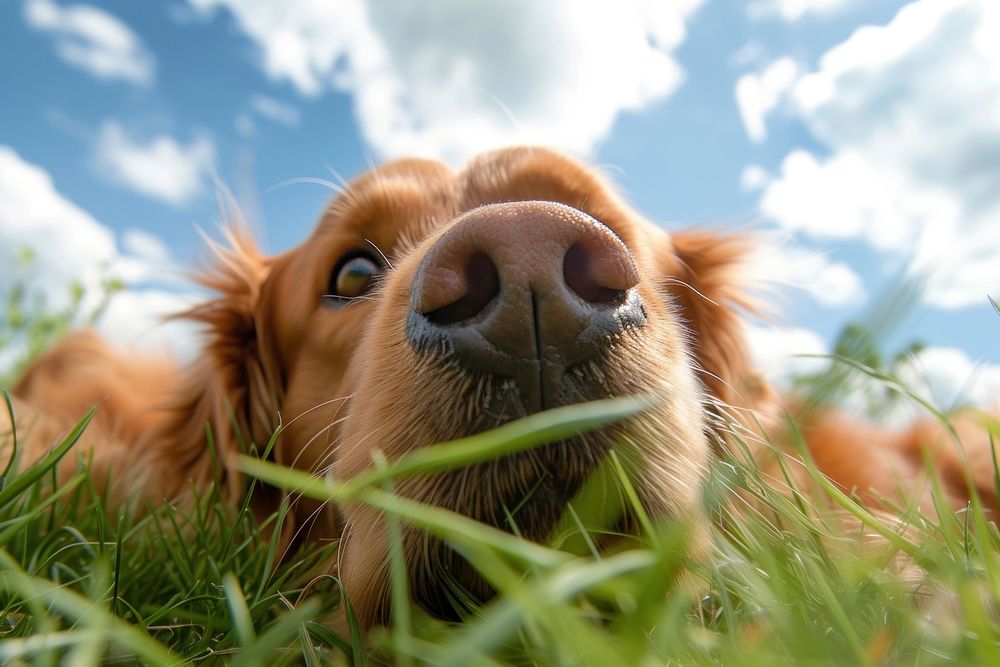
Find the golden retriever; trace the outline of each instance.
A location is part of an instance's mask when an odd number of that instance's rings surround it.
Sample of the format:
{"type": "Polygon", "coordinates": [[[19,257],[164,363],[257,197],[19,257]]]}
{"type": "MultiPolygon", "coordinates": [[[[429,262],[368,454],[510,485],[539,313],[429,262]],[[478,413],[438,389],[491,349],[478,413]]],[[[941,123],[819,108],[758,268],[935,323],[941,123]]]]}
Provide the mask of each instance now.
{"type": "MultiPolygon", "coordinates": [[[[652,408],[615,426],[472,467],[399,481],[397,492],[504,528],[510,508],[525,538],[544,541],[563,510],[612,446],[626,465],[645,510],[659,516],[688,518],[698,525],[692,550],[705,553],[707,528],[701,497],[711,458],[737,420],[744,428],[774,427],[773,440],[782,442],[779,402],[752,365],[740,313],[753,307],[744,266],[752,239],[702,230],[670,234],[633,212],[595,171],[561,154],[538,148],[514,148],[482,154],[458,172],[431,160],[394,161],[359,177],[332,200],[308,240],[280,256],[263,257],[245,235],[234,234],[203,280],[218,296],[186,313],[207,329],[205,355],[188,369],[113,349],[91,333],[74,334],[32,365],[13,389],[30,462],[93,405],[100,406],[81,446],[92,454],[95,474],[111,480],[116,497],[165,503],[216,482],[234,500],[244,483],[232,460],[253,442],[260,450],[283,424],[272,458],[281,464],[348,480],[371,466],[376,452],[390,460],[415,448],[475,433],[544,409],[607,397],[652,393],[659,398],[652,408]],[[205,428],[211,431],[216,452],[209,452],[205,428]]],[[[899,433],[869,428],[829,411],[817,411],[802,424],[813,459],[838,485],[872,502],[927,493],[918,489],[923,452],[930,451],[956,508],[966,503],[973,485],[991,508],[996,506],[988,446],[961,456],[943,431],[929,422],[899,433]]],[[[387,542],[381,514],[362,505],[325,509],[302,500],[293,507],[297,534],[341,539],[339,575],[363,627],[387,620],[387,542]]],[[[414,600],[433,613],[451,616],[441,576],[446,571],[476,597],[488,598],[490,587],[454,551],[408,527],[403,540],[414,600]]],[[[275,510],[282,492],[264,487],[253,499],[261,514],[275,510]]],[[[761,466],[768,467],[775,449],[760,442],[750,445],[761,466]]]]}

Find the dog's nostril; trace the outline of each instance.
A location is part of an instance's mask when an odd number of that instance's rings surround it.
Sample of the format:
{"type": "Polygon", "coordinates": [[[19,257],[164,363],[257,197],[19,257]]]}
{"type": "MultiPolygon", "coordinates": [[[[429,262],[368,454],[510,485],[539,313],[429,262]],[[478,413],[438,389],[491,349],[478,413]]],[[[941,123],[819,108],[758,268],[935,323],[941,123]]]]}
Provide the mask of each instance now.
{"type": "Polygon", "coordinates": [[[497,296],[500,290],[499,274],[496,266],[485,252],[476,252],[469,257],[464,270],[466,292],[455,301],[424,314],[429,321],[438,325],[455,324],[475,317],[497,296]]]}
{"type": "Polygon", "coordinates": [[[608,247],[595,248],[587,244],[578,242],[571,245],[564,256],[563,269],[563,277],[566,284],[571,290],[586,302],[595,304],[610,303],[623,300],[628,289],[634,286],[634,267],[623,265],[624,255],[619,252],[608,252],[608,247]]]}

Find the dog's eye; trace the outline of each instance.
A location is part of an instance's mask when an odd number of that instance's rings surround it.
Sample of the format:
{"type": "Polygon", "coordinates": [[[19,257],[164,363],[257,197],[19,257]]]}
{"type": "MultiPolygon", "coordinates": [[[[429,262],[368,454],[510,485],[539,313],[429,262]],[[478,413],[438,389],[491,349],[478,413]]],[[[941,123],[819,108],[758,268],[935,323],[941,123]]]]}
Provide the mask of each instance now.
{"type": "Polygon", "coordinates": [[[381,268],[378,262],[366,254],[351,254],[340,260],[331,275],[325,297],[337,303],[345,303],[368,292],[372,287],[381,268]]]}

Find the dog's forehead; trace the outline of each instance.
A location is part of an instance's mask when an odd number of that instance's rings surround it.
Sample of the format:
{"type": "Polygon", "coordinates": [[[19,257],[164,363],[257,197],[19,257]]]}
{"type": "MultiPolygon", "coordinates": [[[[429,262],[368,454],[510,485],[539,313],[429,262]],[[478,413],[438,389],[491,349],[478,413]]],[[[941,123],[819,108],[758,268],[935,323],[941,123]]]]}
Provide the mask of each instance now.
{"type": "Polygon", "coordinates": [[[474,158],[458,176],[461,208],[468,209],[481,205],[513,201],[536,200],[553,201],[585,210],[592,199],[606,199],[612,191],[595,170],[568,156],[549,149],[534,147],[514,147],[484,153],[474,158]]]}
{"type": "Polygon", "coordinates": [[[387,243],[403,235],[427,232],[421,228],[432,226],[439,220],[452,217],[456,201],[454,172],[444,164],[430,160],[411,158],[391,162],[369,170],[356,178],[331,200],[323,214],[315,233],[315,240],[331,236],[365,239],[387,243]]]}
{"type": "Polygon", "coordinates": [[[393,161],[372,169],[353,180],[330,204],[318,228],[319,235],[334,234],[377,241],[387,247],[413,245],[459,214],[483,205],[517,201],[539,200],[563,203],[588,213],[615,229],[617,219],[633,215],[602,177],[593,169],[566,155],[544,148],[516,147],[487,152],[474,157],[458,172],[437,161],[414,158],[393,161]]]}

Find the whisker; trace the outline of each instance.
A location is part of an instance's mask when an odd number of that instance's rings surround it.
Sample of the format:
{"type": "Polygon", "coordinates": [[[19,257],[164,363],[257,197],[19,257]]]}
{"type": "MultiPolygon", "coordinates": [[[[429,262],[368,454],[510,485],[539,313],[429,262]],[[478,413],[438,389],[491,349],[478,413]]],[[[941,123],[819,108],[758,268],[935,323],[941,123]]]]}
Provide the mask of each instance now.
{"type": "Polygon", "coordinates": [[[373,247],[378,253],[389,268],[391,270],[395,270],[391,262],[388,258],[379,247],[379,246],[370,239],[365,237],[364,241],[373,247]]]}
{"type": "Polygon", "coordinates": [[[342,189],[345,190],[349,189],[350,185],[348,180],[336,169],[330,165],[326,165],[326,168],[334,178],[335,178],[342,189]]]}
{"type": "MultiPolygon", "coordinates": [[[[341,424],[347,418],[343,417],[339,417],[340,412],[346,404],[346,401],[340,404],[332,417],[330,423],[323,427],[316,433],[312,435],[302,447],[300,447],[292,463],[293,467],[297,464],[300,458],[321,435],[329,433],[330,429],[341,424]]],[[[337,442],[328,446],[324,453],[336,449],[337,442]]]]}
{"type": "MultiPolygon", "coordinates": [[[[301,418],[320,408],[330,405],[338,401],[346,402],[348,400],[353,397],[353,393],[346,396],[330,399],[305,410],[291,420],[283,426],[286,428],[301,418]]],[[[279,413],[279,421],[280,419],[280,411],[279,413]]]]}
{"type": "Polygon", "coordinates": [[[324,293],[320,298],[333,299],[347,303],[358,301],[363,301],[376,302],[379,300],[370,295],[361,295],[352,297],[334,294],[324,293]]]}
{"type": "Polygon", "coordinates": [[[720,304],[703,293],[701,292],[689,283],[675,277],[667,277],[662,280],[667,284],[677,285],[688,289],[706,301],[716,306],[720,306],[720,304]]]}
{"type": "Polygon", "coordinates": [[[283,180],[265,189],[263,193],[268,194],[274,191],[291,185],[306,184],[320,185],[338,194],[345,194],[346,187],[322,178],[316,177],[302,176],[304,177],[296,177],[283,180]]]}

